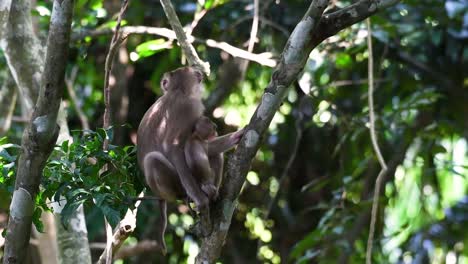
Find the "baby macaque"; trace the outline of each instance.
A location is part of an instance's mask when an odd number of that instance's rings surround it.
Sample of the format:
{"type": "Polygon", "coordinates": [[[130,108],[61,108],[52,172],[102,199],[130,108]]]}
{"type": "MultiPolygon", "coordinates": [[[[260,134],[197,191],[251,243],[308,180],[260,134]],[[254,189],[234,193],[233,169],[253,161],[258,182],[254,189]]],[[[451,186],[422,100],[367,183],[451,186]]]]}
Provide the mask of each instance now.
{"type": "Polygon", "coordinates": [[[187,163],[192,173],[197,179],[200,184],[202,191],[207,194],[210,200],[214,200],[217,198],[219,186],[221,182],[223,159],[223,154],[221,153],[212,154],[211,158],[208,154],[209,150],[208,142],[217,136],[216,125],[207,117],[203,116],[196,123],[191,137],[185,145],[185,155],[187,163]]]}
{"type": "MultiPolygon", "coordinates": [[[[165,254],[164,234],[167,222],[166,207],[166,201],[172,201],[188,199],[194,202],[200,213],[202,233],[207,236],[211,231],[211,224],[209,214],[209,204],[211,197],[217,193],[209,186],[202,188],[198,178],[194,176],[186,161],[185,146],[191,141],[193,129],[202,116],[204,109],[201,99],[201,83],[203,76],[200,71],[192,67],[183,67],[164,74],[160,84],[164,93],[146,112],[139,126],[137,134],[137,156],[139,165],[145,176],[146,182],[154,193],[160,198],[161,220],[163,224],[161,225],[160,240],[162,250],[165,254]]],[[[221,154],[238,143],[243,134],[243,130],[220,137],[213,138],[207,142],[208,147],[207,156],[212,157],[221,154]]],[[[222,165],[217,164],[220,158],[215,158],[212,165],[210,161],[210,167],[222,172],[222,165]]],[[[193,162],[191,166],[198,167],[197,162],[193,162]]]]}

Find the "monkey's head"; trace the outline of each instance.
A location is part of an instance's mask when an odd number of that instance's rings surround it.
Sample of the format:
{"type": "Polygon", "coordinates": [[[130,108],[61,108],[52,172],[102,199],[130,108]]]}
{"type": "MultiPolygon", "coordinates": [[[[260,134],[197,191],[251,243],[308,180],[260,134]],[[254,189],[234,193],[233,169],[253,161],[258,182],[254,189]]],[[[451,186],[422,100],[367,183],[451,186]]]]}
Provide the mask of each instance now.
{"type": "Polygon", "coordinates": [[[212,138],[216,136],[217,135],[216,130],[216,124],[213,123],[208,117],[202,116],[203,117],[199,118],[195,125],[193,135],[197,137],[202,140],[207,140],[212,138]]]}
{"type": "Polygon", "coordinates": [[[182,67],[175,70],[168,72],[164,74],[161,80],[161,88],[165,94],[170,93],[176,92],[181,93],[185,95],[201,95],[201,83],[203,79],[203,73],[199,70],[193,67],[182,67]]]}

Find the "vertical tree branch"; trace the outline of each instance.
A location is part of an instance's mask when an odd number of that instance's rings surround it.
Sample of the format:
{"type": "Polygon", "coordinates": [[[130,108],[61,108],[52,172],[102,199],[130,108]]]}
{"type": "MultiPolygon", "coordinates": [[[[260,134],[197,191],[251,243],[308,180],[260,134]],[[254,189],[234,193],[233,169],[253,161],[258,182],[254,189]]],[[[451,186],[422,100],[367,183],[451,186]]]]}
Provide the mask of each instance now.
{"type": "MultiPolygon", "coordinates": [[[[254,48],[255,43],[257,36],[259,21],[259,0],[254,0],[254,12],[252,24],[248,46],[247,50],[248,52],[252,52],[254,48]]],[[[241,80],[245,79],[245,74],[249,64],[249,60],[245,60],[242,64],[241,69],[241,80]]]]}
{"type": "Polygon", "coordinates": [[[380,194],[380,189],[384,176],[387,171],[387,166],[380,149],[377,138],[375,130],[375,118],[373,97],[374,85],[374,77],[373,70],[374,72],[373,58],[372,35],[370,20],[369,17],[366,22],[368,33],[367,39],[369,59],[368,57],[368,78],[369,82],[368,93],[369,115],[369,126],[371,139],[374,150],[380,164],[381,168],[376,180],[375,186],[372,206],[370,226],[368,239],[367,243],[366,258],[366,264],[372,264],[372,248],[375,229],[375,225],[376,221],[380,194]]]}
{"type": "MultiPolygon", "coordinates": [[[[121,23],[129,4],[129,0],[124,0],[122,4],[114,31],[106,58],[105,65],[104,92],[104,99],[105,107],[103,125],[104,129],[108,129],[111,123],[110,116],[111,111],[110,106],[110,92],[109,81],[112,70],[115,55],[122,42],[126,39],[127,36],[122,36],[120,31],[121,23]]],[[[134,230],[131,225],[124,225],[118,228],[114,235],[112,229],[106,218],[104,215],[104,220],[106,232],[106,247],[99,259],[97,263],[104,263],[108,264],[112,263],[113,254],[114,254],[125,240],[134,230]]],[[[104,150],[108,150],[109,140],[106,138],[103,145],[104,150]]],[[[102,171],[107,170],[107,164],[102,169],[102,171]]],[[[127,214],[132,211],[128,210],[127,214]]],[[[136,210],[135,212],[135,219],[136,217],[136,210]]]]}
{"type": "MultiPolygon", "coordinates": [[[[108,53],[106,57],[105,66],[104,91],[104,98],[105,108],[103,120],[103,125],[104,129],[110,128],[110,92],[109,81],[112,70],[113,63],[117,49],[125,38],[121,36],[120,32],[121,22],[129,3],[129,0],[124,0],[119,14],[117,22],[112,39],[110,45],[108,53]]],[[[107,139],[104,143],[104,149],[107,149],[108,142],[107,139]]]]}
{"type": "Polygon", "coordinates": [[[80,120],[81,125],[83,130],[89,130],[90,128],[88,119],[86,115],[78,104],[78,98],[74,89],[74,85],[76,78],[78,70],[77,66],[73,67],[73,68],[69,77],[65,79],[66,86],[68,93],[69,94],[71,103],[77,114],[80,120]]]}
{"type": "Polygon", "coordinates": [[[190,65],[197,67],[201,70],[207,75],[211,74],[210,73],[210,65],[206,62],[202,61],[198,56],[194,48],[190,43],[187,38],[187,36],[179,20],[170,0],[160,0],[162,6],[172,28],[175,32],[178,41],[185,54],[186,55],[190,65]]]}
{"type": "Polygon", "coordinates": [[[4,263],[23,263],[29,242],[35,200],[45,163],[52,150],[58,135],[57,116],[63,92],[65,66],[67,62],[68,51],[74,0],[54,0],[47,45],[46,61],[37,103],[30,122],[24,132],[22,142],[22,153],[19,158],[15,189],[10,207],[10,213],[5,248],[4,263]]]}

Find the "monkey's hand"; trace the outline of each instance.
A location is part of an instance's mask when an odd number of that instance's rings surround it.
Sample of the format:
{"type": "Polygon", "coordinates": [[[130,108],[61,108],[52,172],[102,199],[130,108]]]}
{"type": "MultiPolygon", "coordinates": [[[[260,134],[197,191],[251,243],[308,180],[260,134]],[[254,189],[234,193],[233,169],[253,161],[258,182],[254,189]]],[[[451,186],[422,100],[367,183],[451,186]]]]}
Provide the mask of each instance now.
{"type": "Polygon", "coordinates": [[[217,199],[218,195],[218,191],[215,185],[211,183],[202,183],[201,186],[202,191],[207,195],[211,202],[217,199]]]}
{"type": "Polygon", "coordinates": [[[230,135],[230,139],[233,144],[238,144],[240,140],[244,134],[245,132],[245,128],[243,128],[239,130],[235,132],[234,132],[230,135]]]}

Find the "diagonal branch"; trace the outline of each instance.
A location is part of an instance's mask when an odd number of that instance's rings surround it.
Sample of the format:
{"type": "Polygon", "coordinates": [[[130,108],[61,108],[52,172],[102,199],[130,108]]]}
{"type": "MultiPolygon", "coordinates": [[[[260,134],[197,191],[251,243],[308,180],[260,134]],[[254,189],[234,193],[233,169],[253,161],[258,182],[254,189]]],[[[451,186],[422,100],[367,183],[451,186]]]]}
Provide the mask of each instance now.
{"type": "MultiPolygon", "coordinates": [[[[330,21],[322,16],[324,10],[327,6],[329,0],[313,0],[304,17],[295,28],[286,44],[279,62],[275,69],[269,84],[266,88],[261,101],[247,127],[246,131],[237,148],[228,163],[224,182],[221,188],[220,197],[213,208],[214,224],[214,229],[210,236],[203,239],[199,254],[196,259],[196,263],[213,263],[219,256],[230,226],[233,213],[237,205],[237,200],[244,182],[252,160],[260,145],[262,139],[275,113],[280,106],[290,85],[298,76],[305,64],[311,51],[326,38],[333,35],[326,30],[334,29],[338,31],[351,24],[350,20],[342,19],[345,23],[336,26],[330,25],[330,21]]],[[[361,21],[377,11],[389,5],[382,5],[397,2],[393,1],[377,1],[377,7],[368,6],[366,10],[361,10],[358,14],[361,21]]],[[[353,20],[355,24],[359,20],[353,20]]],[[[369,0],[364,3],[370,4],[369,0]]]]}
{"type": "Polygon", "coordinates": [[[401,0],[361,0],[344,8],[343,8],[331,13],[325,14],[322,19],[320,23],[319,35],[325,39],[329,37],[334,35],[343,29],[362,21],[365,19],[378,12],[396,4],[401,0]]]}
{"type": "Polygon", "coordinates": [[[275,113],[281,104],[291,83],[296,79],[306,62],[309,54],[315,46],[312,37],[314,30],[315,30],[324,10],[328,4],[328,0],[314,0],[311,4],[305,15],[296,27],[289,39],[285,47],[279,64],[274,71],[272,78],[262,97],[262,101],[251,119],[245,134],[236,150],[228,163],[225,180],[220,192],[221,195],[214,207],[214,211],[212,215],[214,216],[214,230],[210,235],[202,240],[200,252],[196,259],[196,263],[214,263],[219,256],[230,226],[232,215],[237,205],[237,198],[239,194],[252,160],[259,147],[262,135],[265,133],[275,113]]]}
{"type": "Polygon", "coordinates": [[[73,0],[54,0],[47,42],[47,50],[43,75],[38,98],[31,120],[23,134],[22,143],[22,152],[19,158],[17,174],[13,196],[10,207],[10,214],[4,254],[4,263],[23,263],[26,255],[30,234],[36,196],[38,191],[43,169],[48,158],[54,147],[58,134],[57,117],[63,92],[65,68],[68,56],[68,49],[74,2],[73,0]]]}
{"type": "Polygon", "coordinates": [[[208,63],[201,60],[193,47],[189,42],[186,34],[178,18],[170,0],[160,0],[162,5],[167,18],[168,18],[170,24],[175,33],[183,51],[189,62],[189,64],[197,67],[201,69],[208,76],[210,72],[210,67],[208,63]]]}

